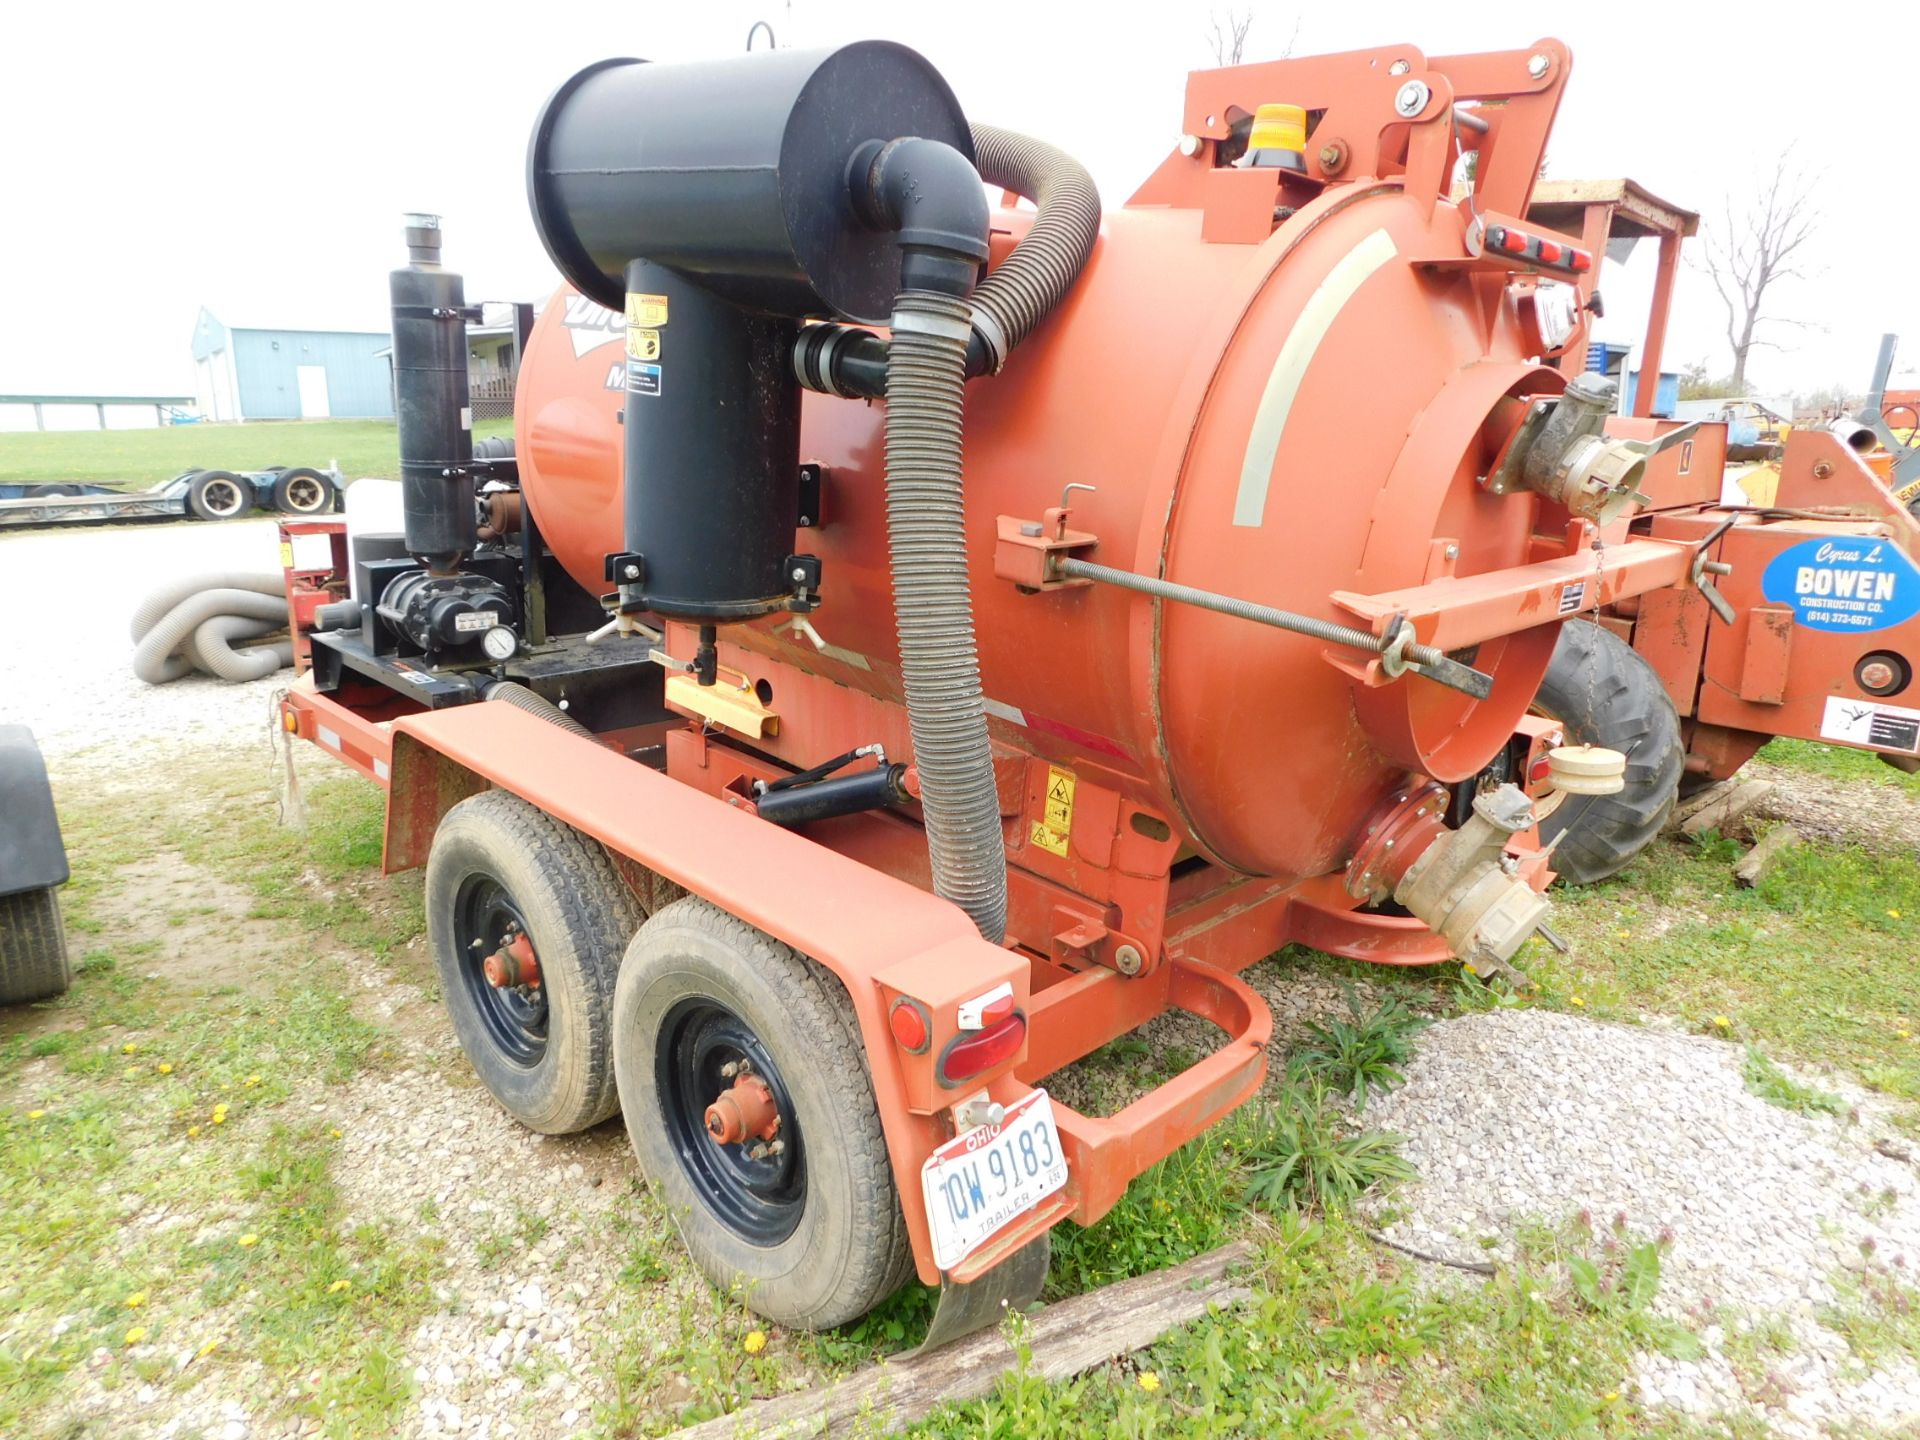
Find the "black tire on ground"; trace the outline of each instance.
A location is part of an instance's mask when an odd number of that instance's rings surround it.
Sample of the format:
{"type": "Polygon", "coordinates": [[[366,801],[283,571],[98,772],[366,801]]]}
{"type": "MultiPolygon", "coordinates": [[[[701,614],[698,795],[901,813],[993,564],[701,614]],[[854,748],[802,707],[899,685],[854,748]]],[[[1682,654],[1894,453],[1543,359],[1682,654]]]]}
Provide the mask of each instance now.
{"type": "Polygon", "coordinates": [[[334,493],[332,479],[321,472],[307,467],[297,467],[280,471],[272,487],[272,504],[282,515],[313,515],[327,513],[333,507],[334,493]]]}
{"type": "Polygon", "coordinates": [[[516,1120],[539,1133],[564,1135],[610,1118],[616,1108],[610,1013],[620,959],[641,918],[631,892],[600,845],[506,791],[489,791],[456,804],[442,819],[429,853],[425,882],[427,929],[445,1002],[463,1049],[483,1085],[516,1120]],[[517,932],[525,933],[537,961],[540,984],[496,989],[484,977],[483,962],[517,932]]]}
{"type": "Polygon", "coordinates": [[[1565,882],[1585,885],[1614,875],[1659,834],[1675,804],[1685,756],[1677,714],[1656,673],[1630,646],[1604,627],[1584,620],[1563,623],[1560,638],[1532,709],[1564,724],[1569,742],[1599,745],[1619,750],[1628,757],[1624,790],[1606,796],[1569,796],[1541,826],[1543,840],[1561,838],[1551,864],[1565,882]]]}
{"type": "Polygon", "coordinates": [[[47,888],[0,897],[0,1004],[17,1004],[53,998],[68,991],[73,977],[55,889],[47,888]]]}
{"type": "Polygon", "coordinates": [[[208,470],[198,473],[190,483],[187,495],[188,508],[198,518],[212,521],[232,519],[247,515],[254,508],[255,494],[252,483],[243,477],[223,470],[208,470]]]}
{"type": "Polygon", "coordinates": [[[817,1329],[849,1323],[878,1305],[911,1274],[912,1256],[862,1044],[846,992],[827,970],[703,899],[689,896],[660,910],[641,928],[622,966],[614,1004],[615,1063],[623,1115],[642,1168],[665,1201],[696,1264],[722,1289],[738,1283],[747,1306],[780,1325],[817,1329]],[[731,1083],[721,1068],[747,1058],[772,1093],[779,1115],[780,1152],[756,1157],[744,1143],[720,1145],[705,1132],[702,1112],[731,1083]]]}

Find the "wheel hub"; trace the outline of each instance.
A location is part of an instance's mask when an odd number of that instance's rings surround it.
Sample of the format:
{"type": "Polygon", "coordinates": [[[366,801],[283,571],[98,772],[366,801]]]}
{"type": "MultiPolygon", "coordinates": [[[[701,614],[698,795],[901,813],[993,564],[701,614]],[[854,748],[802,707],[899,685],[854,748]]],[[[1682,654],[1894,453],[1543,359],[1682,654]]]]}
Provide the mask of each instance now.
{"type": "Polygon", "coordinates": [[[540,987],[541,980],[537,959],[529,939],[523,932],[514,936],[498,950],[486,957],[482,967],[485,978],[493,988],[540,987]]]}
{"type": "Polygon", "coordinates": [[[804,1212],[807,1187],[806,1153],[793,1099],[769,1050],[746,1021],[716,999],[690,996],[665,1015],[655,1049],[655,1071],[664,1122],[680,1167],[715,1220],[741,1239],[758,1247],[779,1244],[794,1232],[804,1212]]]}
{"type": "Polygon", "coordinates": [[[771,1090],[763,1080],[747,1070],[738,1074],[733,1084],[707,1108],[704,1118],[708,1134],[719,1145],[737,1144],[750,1137],[761,1142],[772,1141],[780,1125],[780,1116],[771,1090]]]}

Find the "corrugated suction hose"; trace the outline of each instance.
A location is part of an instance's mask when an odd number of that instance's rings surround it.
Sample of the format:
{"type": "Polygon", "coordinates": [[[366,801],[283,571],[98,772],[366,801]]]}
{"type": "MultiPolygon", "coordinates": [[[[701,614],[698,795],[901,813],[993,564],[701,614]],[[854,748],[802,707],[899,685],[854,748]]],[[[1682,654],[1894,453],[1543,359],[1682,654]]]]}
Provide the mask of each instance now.
{"type": "Polygon", "coordinates": [[[597,739],[592,730],[530,688],[514,681],[499,681],[487,685],[482,692],[484,700],[503,702],[543,719],[572,734],[591,740],[597,739]]]}
{"type": "Polygon", "coordinates": [[[907,289],[896,300],[887,377],[885,435],[887,513],[895,610],[906,704],[926,823],[934,891],[964,908],[985,938],[997,944],[1004,938],[1007,911],[1005,850],[977,654],[968,576],[962,486],[962,424],[970,308],[965,298],[907,289]]]}
{"type": "Polygon", "coordinates": [[[132,630],[136,645],[133,668],[137,677],[151,685],[164,684],[198,670],[228,681],[242,682],[262,678],[292,663],[292,642],[285,639],[237,649],[234,642],[256,639],[286,628],[287,614],[282,577],[276,573],[221,573],[172,583],[151,594],[134,612],[132,630]]]}
{"type": "Polygon", "coordinates": [[[971,127],[978,172],[986,184],[1005,188],[1034,201],[1037,213],[1030,230],[973,293],[973,325],[988,346],[991,372],[998,373],[1008,354],[1040,323],[1072,286],[1098,238],[1102,204],[1091,176],[1075,159],[1053,146],[1006,129],[976,124],[971,127]]]}

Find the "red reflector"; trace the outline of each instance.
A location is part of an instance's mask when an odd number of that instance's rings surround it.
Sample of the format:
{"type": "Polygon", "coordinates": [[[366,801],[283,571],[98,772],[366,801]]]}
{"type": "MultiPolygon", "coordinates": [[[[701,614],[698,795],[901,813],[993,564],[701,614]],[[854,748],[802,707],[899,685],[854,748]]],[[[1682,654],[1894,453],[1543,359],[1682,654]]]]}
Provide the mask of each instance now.
{"type": "Polygon", "coordinates": [[[1026,1037],[1027,1023],[1024,1016],[1016,1014],[987,1029],[966,1034],[949,1047],[941,1061],[939,1079],[950,1087],[982,1074],[1012,1059],[1019,1051],[1026,1037]]]}
{"type": "Polygon", "coordinates": [[[1569,251],[1568,258],[1568,267],[1576,272],[1584,272],[1591,269],[1593,263],[1591,255],[1583,250],[1574,249],[1569,251]]]}
{"type": "Polygon", "coordinates": [[[1013,1015],[1015,1008],[1015,996],[1010,992],[982,1007],[980,1014],[982,1029],[989,1028],[1013,1015]]]}
{"type": "Polygon", "coordinates": [[[1501,248],[1511,253],[1520,253],[1525,251],[1529,243],[1528,237],[1522,232],[1511,229],[1504,229],[1500,237],[1499,242],[1501,248]]]}
{"type": "Polygon", "coordinates": [[[922,1008],[912,1000],[902,999],[895,1002],[889,1017],[890,1030],[897,1043],[910,1052],[918,1053],[926,1049],[930,1038],[928,1020],[922,1008]]]}
{"type": "Polygon", "coordinates": [[[1561,262],[1566,248],[1556,242],[1543,239],[1539,242],[1538,251],[1538,257],[1543,263],[1556,264],[1561,262]]]}
{"type": "Polygon", "coordinates": [[[1530,785],[1539,783],[1548,777],[1551,767],[1550,758],[1543,752],[1534,758],[1528,769],[1527,780],[1530,785]]]}

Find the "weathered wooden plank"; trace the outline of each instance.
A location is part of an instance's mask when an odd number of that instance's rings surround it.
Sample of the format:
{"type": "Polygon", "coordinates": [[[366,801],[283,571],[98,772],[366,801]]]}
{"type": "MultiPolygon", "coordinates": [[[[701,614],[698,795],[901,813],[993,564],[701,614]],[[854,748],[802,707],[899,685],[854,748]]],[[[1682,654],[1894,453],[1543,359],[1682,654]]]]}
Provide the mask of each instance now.
{"type": "Polygon", "coordinates": [[[1765,781],[1752,781],[1738,785],[1733,791],[1690,815],[1681,825],[1682,833],[1691,836],[1710,830],[1725,832],[1756,808],[1774,789],[1773,783],[1765,781]]]}
{"type": "Polygon", "coordinates": [[[1677,830],[1695,814],[1732,794],[1738,787],[1738,782],[1730,779],[1717,782],[1677,802],[1668,822],[1668,829],[1677,830]]]}
{"type": "Polygon", "coordinates": [[[1741,860],[1734,869],[1734,878],[1739,888],[1752,888],[1757,885],[1781,853],[1800,842],[1801,837],[1791,826],[1782,824],[1769,831],[1741,860]]]}
{"type": "MultiPolygon", "coordinates": [[[[1016,1359],[1005,1335],[992,1328],[922,1356],[883,1362],[820,1390],[775,1397],[676,1432],[680,1440],[719,1440],[723,1437],[786,1440],[836,1433],[858,1420],[860,1434],[883,1434],[924,1417],[942,1402],[967,1400],[988,1394],[1016,1359]]],[[[1229,1269],[1252,1255],[1250,1243],[1237,1241],[1169,1269],[1124,1281],[1050,1305],[1028,1317],[1029,1372],[1051,1381],[1063,1380],[1154,1342],[1172,1328],[1251,1298],[1251,1291],[1228,1276],[1229,1269]]]]}

